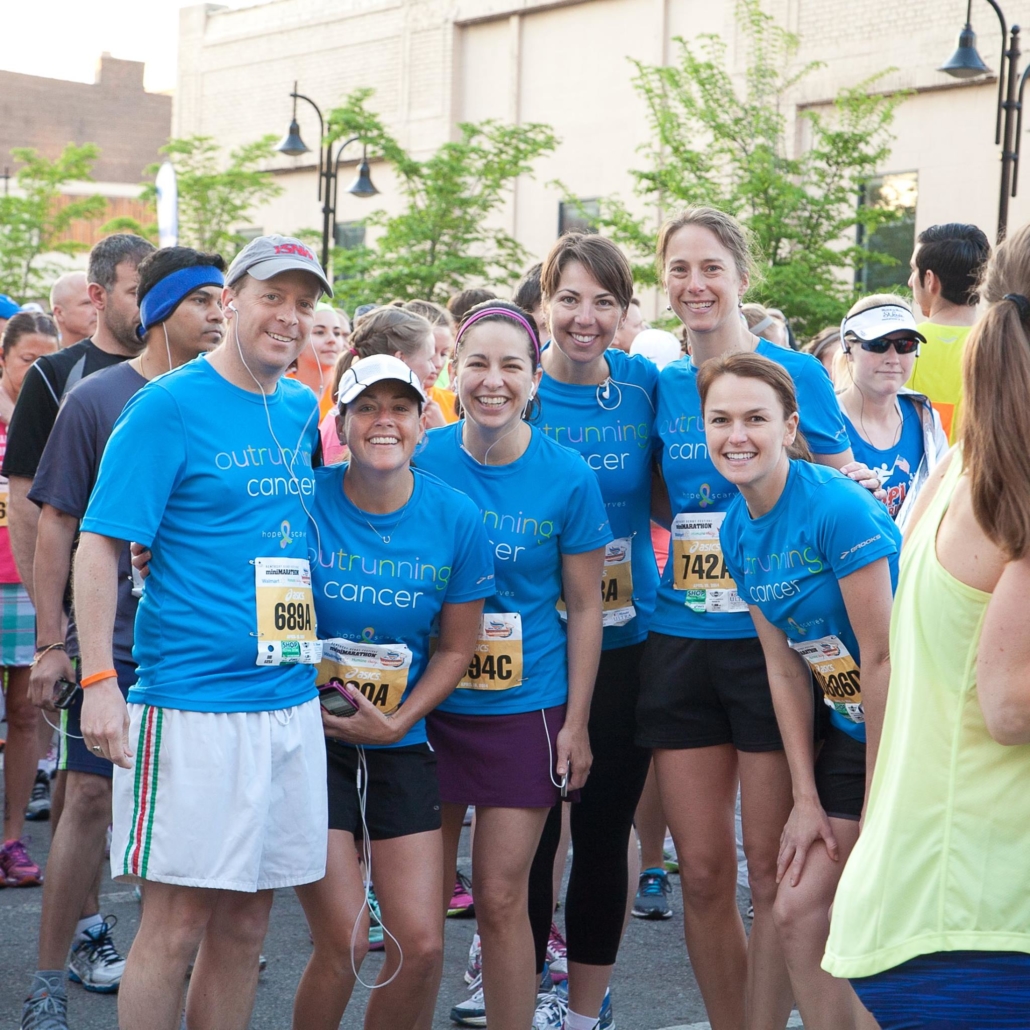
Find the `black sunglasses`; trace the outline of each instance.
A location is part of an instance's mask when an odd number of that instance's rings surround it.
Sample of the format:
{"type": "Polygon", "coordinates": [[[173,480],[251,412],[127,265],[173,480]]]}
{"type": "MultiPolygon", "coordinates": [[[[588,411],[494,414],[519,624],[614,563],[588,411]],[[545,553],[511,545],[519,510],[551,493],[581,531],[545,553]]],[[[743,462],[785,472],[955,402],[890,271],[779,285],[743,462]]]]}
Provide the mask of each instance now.
{"type": "Polygon", "coordinates": [[[898,355],[905,355],[915,353],[918,349],[921,342],[917,336],[907,336],[898,338],[889,336],[884,336],[868,340],[863,340],[853,333],[848,333],[846,338],[849,343],[858,342],[863,350],[878,354],[884,354],[892,345],[898,355]]]}

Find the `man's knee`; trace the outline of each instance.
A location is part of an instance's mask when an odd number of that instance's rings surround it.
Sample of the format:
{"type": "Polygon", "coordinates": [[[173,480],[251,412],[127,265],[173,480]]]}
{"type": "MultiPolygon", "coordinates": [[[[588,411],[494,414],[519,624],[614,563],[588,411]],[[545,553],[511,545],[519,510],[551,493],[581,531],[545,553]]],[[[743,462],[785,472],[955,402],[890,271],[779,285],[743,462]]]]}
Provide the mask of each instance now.
{"type": "Polygon", "coordinates": [[[253,895],[230,893],[218,900],[208,927],[208,933],[224,941],[231,941],[239,945],[260,948],[267,932],[272,901],[271,891],[260,891],[253,895]]]}
{"type": "Polygon", "coordinates": [[[111,822],[111,811],[112,781],[108,778],[94,774],[68,771],[65,792],[63,819],[71,816],[78,823],[102,823],[105,828],[111,822]]]}

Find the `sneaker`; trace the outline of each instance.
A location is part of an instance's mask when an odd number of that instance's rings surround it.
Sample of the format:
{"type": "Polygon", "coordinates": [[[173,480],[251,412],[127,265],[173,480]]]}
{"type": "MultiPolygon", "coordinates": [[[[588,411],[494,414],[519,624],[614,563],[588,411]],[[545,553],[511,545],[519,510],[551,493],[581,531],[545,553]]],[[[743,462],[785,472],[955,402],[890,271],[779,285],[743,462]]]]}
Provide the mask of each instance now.
{"type": "Polygon", "coordinates": [[[369,950],[374,951],[384,950],[384,933],[381,921],[381,914],[377,899],[373,888],[370,884],[368,894],[369,914],[370,918],[369,939],[369,950]]]}
{"type": "Polygon", "coordinates": [[[568,979],[567,956],[567,947],[564,939],[556,924],[552,923],[546,951],[551,980],[554,984],[568,979]]]}
{"type": "Polygon", "coordinates": [[[73,945],[69,961],[68,971],[69,979],[80,984],[88,991],[99,993],[112,993],[118,991],[126,960],[117,952],[111,937],[111,931],[117,923],[117,917],[108,914],[101,922],[87,928],[73,945]]]}
{"type": "Polygon", "coordinates": [[[470,917],[474,915],[474,907],[471,883],[468,877],[458,871],[456,878],[453,894],[447,910],[447,917],[470,917]]]}
{"type": "Polygon", "coordinates": [[[0,886],[18,887],[40,886],[43,882],[43,876],[39,866],[30,859],[23,840],[11,840],[4,843],[0,851],[0,886]]]}
{"type": "Polygon", "coordinates": [[[26,999],[23,1005],[21,1024],[21,1030],[68,1030],[67,1013],[67,999],[63,984],[56,984],[35,976],[33,984],[36,988],[26,999]]]}
{"type": "Polygon", "coordinates": [[[468,958],[467,968],[464,975],[464,980],[466,984],[471,985],[475,980],[481,976],[482,964],[482,953],[480,936],[477,931],[474,935],[470,946],[468,958]]]}
{"type": "Polygon", "coordinates": [[[30,821],[42,821],[49,820],[51,811],[50,778],[44,770],[37,770],[28,805],[26,806],[25,818],[30,821]]]}
{"type": "Polygon", "coordinates": [[[638,889],[631,914],[639,918],[656,920],[671,918],[672,910],[666,898],[671,891],[668,875],[663,869],[653,868],[642,871],[640,875],[638,889]]]}
{"type": "Polygon", "coordinates": [[[451,1020],[459,1026],[486,1027],[486,1018],[484,996],[482,985],[482,977],[480,973],[469,987],[469,997],[451,1009],[450,1016],[451,1020]]]}
{"type": "MultiPolygon", "coordinates": [[[[568,1009],[568,1001],[567,984],[562,983],[555,986],[554,990],[544,996],[538,996],[538,1002],[532,1026],[534,1030],[563,1030],[568,1009]]],[[[615,1030],[615,1025],[610,990],[606,990],[597,1022],[594,1026],[594,1030],[615,1030]]]]}

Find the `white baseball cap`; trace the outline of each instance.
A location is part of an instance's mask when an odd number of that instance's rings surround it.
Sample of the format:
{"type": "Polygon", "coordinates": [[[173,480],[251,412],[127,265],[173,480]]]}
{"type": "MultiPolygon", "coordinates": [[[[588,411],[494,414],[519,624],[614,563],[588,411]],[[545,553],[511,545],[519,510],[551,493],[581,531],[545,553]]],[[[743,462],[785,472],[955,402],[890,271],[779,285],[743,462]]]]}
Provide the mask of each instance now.
{"type": "Polygon", "coordinates": [[[925,337],[919,332],[910,308],[899,298],[898,303],[884,304],[869,308],[843,319],[840,328],[840,334],[842,341],[849,333],[863,341],[871,341],[902,330],[925,343],[925,337]]]}
{"type": "Polygon", "coordinates": [[[366,389],[381,381],[392,380],[400,382],[416,392],[421,402],[426,402],[427,396],[417,375],[402,360],[390,355],[373,355],[356,361],[344,372],[341,378],[337,394],[337,400],[340,405],[347,405],[361,395],[366,389]]]}

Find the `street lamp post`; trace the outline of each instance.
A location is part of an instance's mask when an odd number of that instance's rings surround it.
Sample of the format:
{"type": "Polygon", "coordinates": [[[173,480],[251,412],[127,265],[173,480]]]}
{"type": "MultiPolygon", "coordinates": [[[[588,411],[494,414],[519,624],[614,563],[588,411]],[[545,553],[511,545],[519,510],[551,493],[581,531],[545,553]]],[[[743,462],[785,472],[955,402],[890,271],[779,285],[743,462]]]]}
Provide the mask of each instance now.
{"type": "MultiPolygon", "coordinates": [[[[334,152],[332,141],[325,145],[326,127],[321,111],[315,102],[308,97],[297,92],[297,82],[290,95],[293,99],[293,115],[286,134],[275,149],[289,156],[298,156],[311,152],[301,138],[296,113],[297,100],[304,100],[314,109],[319,119],[320,133],[318,180],[318,198],[322,203],[323,224],[322,239],[322,264],[324,269],[328,269],[329,263],[330,241],[335,231],[335,223],[339,166],[342,154],[349,144],[360,141],[359,134],[346,139],[334,152]]],[[[357,177],[345,192],[363,198],[371,197],[379,192],[371,181],[366,146],[359,166],[357,177]]]]}
{"type": "MultiPolygon", "coordinates": [[[[1002,144],[1002,165],[997,236],[998,243],[1005,238],[1007,227],[1009,199],[1016,196],[1021,139],[1023,93],[1030,67],[1020,75],[1018,70],[1020,26],[1014,25],[1007,30],[1005,16],[996,0],[986,0],[994,10],[1000,22],[1002,39],[1002,54],[998,77],[998,96],[996,112],[996,144],[1002,144]]],[[[971,12],[972,0],[968,0],[966,24],[959,35],[956,50],[939,70],[960,79],[973,78],[990,72],[976,49],[976,36],[971,24],[971,12]]]]}

